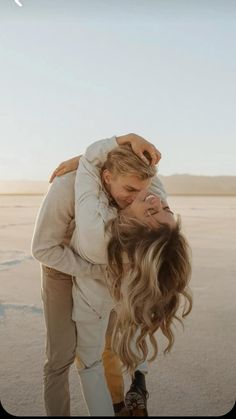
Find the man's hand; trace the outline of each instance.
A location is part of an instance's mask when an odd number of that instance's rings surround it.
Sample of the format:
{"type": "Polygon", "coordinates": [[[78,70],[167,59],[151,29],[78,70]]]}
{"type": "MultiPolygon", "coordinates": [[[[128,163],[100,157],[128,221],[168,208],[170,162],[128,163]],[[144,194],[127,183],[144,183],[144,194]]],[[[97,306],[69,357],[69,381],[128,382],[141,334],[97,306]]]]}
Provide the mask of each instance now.
{"type": "Polygon", "coordinates": [[[148,152],[150,156],[151,160],[151,165],[154,165],[153,166],[157,164],[161,158],[161,154],[157,148],[152,144],[139,135],[132,133],[129,134],[117,137],[116,138],[118,144],[121,145],[129,143],[134,153],[149,165],[150,163],[148,159],[145,156],[144,152],[148,152]]]}
{"type": "Polygon", "coordinates": [[[59,164],[59,165],[53,172],[50,178],[49,183],[52,183],[53,179],[57,176],[61,176],[69,172],[73,171],[77,169],[79,165],[79,162],[81,155],[80,155],[73,158],[67,160],[59,164]]]}

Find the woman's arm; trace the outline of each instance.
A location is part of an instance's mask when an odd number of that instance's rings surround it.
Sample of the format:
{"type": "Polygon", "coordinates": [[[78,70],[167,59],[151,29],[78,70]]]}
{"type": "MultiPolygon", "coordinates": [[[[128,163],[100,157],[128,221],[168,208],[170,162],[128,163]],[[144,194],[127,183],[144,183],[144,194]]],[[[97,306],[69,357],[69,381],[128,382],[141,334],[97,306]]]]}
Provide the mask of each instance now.
{"type": "MultiPolygon", "coordinates": [[[[89,146],[80,161],[80,165],[77,171],[75,185],[75,198],[76,236],[76,244],[74,241],[73,245],[78,253],[83,257],[93,263],[102,264],[107,263],[107,255],[106,250],[109,237],[108,233],[105,233],[105,225],[107,221],[117,216],[117,210],[110,206],[106,195],[102,190],[102,186],[100,174],[100,170],[107,156],[107,153],[117,146],[117,141],[116,136],[112,138],[98,141],[89,146]]],[[[159,185],[159,181],[156,177],[154,184],[156,184],[155,193],[158,193],[159,185]]]]}
{"type": "MultiPolygon", "coordinates": [[[[114,136],[109,139],[105,139],[97,141],[92,144],[86,149],[85,156],[87,161],[96,168],[100,170],[105,162],[107,157],[107,154],[114,149],[117,145],[121,145],[126,144],[130,142],[133,151],[136,150],[136,154],[139,155],[148,149],[149,149],[151,153],[151,148],[147,148],[150,146],[146,146],[145,140],[135,134],[130,134],[120,137],[116,137],[114,136]]],[[[161,198],[166,200],[167,196],[166,192],[162,183],[156,174],[151,181],[150,191],[161,198]]],[[[156,159],[158,159],[161,154],[157,151],[157,155],[156,159]]],[[[99,176],[99,172],[97,169],[97,176],[99,176]]],[[[149,142],[148,145],[152,146],[149,142]]]]}
{"type": "Polygon", "coordinates": [[[99,169],[88,161],[85,155],[81,157],[79,167],[77,171],[75,183],[75,215],[76,233],[73,237],[72,245],[80,255],[91,263],[102,264],[107,264],[107,256],[106,249],[109,238],[108,234],[105,234],[105,225],[107,221],[117,216],[117,209],[109,205],[107,196],[103,190],[101,180],[99,169]]]}
{"type": "MultiPolygon", "coordinates": [[[[88,160],[95,165],[100,166],[105,162],[107,154],[110,151],[115,147],[119,145],[130,144],[133,152],[146,162],[148,164],[150,164],[148,160],[145,156],[145,152],[149,153],[151,160],[151,165],[157,164],[161,158],[161,153],[157,150],[155,146],[146,140],[142,137],[134,133],[130,133],[125,135],[116,137],[114,136],[110,139],[106,139],[95,142],[90,146],[86,150],[88,160]]],[[[79,162],[81,155],[79,155],[63,162],[59,164],[57,168],[53,172],[50,178],[49,182],[51,183],[56,176],[61,176],[68,172],[78,169],[79,162]]]]}

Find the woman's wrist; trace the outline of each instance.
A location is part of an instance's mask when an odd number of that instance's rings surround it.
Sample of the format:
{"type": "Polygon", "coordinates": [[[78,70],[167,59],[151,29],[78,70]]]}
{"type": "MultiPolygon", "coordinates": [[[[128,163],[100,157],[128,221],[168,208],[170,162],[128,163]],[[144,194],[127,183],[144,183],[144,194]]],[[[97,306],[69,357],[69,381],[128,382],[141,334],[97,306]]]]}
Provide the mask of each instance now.
{"type": "Polygon", "coordinates": [[[131,144],[132,140],[132,135],[135,135],[133,134],[127,134],[125,135],[121,135],[123,136],[116,137],[117,144],[119,145],[123,145],[129,143],[131,144]]]}

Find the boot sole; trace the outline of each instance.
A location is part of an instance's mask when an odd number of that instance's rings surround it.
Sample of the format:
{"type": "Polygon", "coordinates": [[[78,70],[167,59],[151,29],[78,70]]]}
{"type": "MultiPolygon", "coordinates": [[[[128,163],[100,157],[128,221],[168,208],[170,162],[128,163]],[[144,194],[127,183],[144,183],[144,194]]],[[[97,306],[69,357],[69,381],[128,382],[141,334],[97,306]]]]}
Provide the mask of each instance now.
{"type": "Polygon", "coordinates": [[[143,397],[139,394],[135,392],[129,392],[126,394],[125,401],[126,408],[133,411],[134,409],[138,411],[141,410],[147,410],[146,407],[146,400],[144,401],[143,397]]]}

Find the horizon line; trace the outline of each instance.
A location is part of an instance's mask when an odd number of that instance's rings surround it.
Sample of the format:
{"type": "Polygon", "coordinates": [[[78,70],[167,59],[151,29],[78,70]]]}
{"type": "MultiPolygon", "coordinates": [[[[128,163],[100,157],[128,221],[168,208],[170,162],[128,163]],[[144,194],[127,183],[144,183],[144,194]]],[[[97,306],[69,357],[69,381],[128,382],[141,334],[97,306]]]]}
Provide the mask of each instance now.
{"type": "MultiPolygon", "coordinates": [[[[213,177],[236,177],[236,174],[232,174],[228,175],[224,174],[215,175],[199,174],[181,173],[175,173],[167,175],[161,174],[162,173],[157,173],[157,175],[165,177],[178,176],[183,176],[208,177],[212,178],[213,177]]],[[[49,184],[49,180],[47,179],[5,179],[0,179],[0,182],[48,182],[49,184]]]]}
{"type": "MultiPolygon", "coordinates": [[[[168,192],[168,196],[198,196],[221,197],[219,196],[226,197],[236,197],[236,193],[193,193],[172,193],[168,192]]],[[[1,193],[0,191],[0,196],[43,196],[48,192],[34,193],[28,193],[24,192],[20,193],[1,193]]]]}

